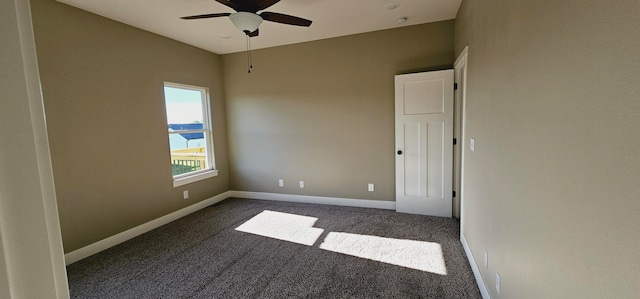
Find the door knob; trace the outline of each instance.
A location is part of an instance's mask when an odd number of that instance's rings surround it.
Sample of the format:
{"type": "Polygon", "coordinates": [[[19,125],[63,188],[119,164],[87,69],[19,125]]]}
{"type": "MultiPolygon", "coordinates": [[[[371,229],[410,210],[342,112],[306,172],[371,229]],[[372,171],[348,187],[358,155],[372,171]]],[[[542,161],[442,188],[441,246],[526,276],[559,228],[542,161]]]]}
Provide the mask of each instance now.
{"type": "Polygon", "coordinates": [[[403,151],[402,153],[402,150],[398,150],[397,153],[398,155],[402,155],[403,151]]]}

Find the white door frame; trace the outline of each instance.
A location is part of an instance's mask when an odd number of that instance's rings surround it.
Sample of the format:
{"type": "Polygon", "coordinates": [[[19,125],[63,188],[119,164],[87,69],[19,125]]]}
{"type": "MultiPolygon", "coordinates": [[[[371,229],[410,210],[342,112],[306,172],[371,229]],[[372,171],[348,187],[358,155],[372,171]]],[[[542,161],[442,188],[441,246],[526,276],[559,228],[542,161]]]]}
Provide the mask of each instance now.
{"type": "Polygon", "coordinates": [[[460,163],[456,166],[458,169],[453,171],[459,171],[459,176],[460,180],[458,194],[456,194],[459,200],[460,230],[462,236],[464,233],[464,224],[465,220],[464,213],[464,178],[466,139],[466,107],[467,81],[468,47],[467,45],[457,58],[454,64],[454,79],[458,86],[458,92],[454,94],[461,97],[459,102],[461,103],[460,107],[461,111],[456,115],[461,115],[460,122],[457,119],[455,125],[461,127],[461,132],[459,149],[461,156],[460,163]]]}
{"type": "MultiPolygon", "coordinates": [[[[55,190],[45,118],[45,114],[33,32],[30,4],[28,0],[9,0],[4,3],[0,15],[6,25],[0,32],[3,41],[12,46],[0,50],[2,58],[9,57],[2,65],[16,66],[15,72],[2,72],[0,82],[21,82],[6,89],[12,98],[4,109],[8,109],[18,117],[31,120],[31,127],[22,127],[12,135],[21,135],[24,147],[23,155],[18,157],[35,160],[35,166],[24,169],[24,175],[35,180],[26,182],[10,175],[11,169],[0,171],[3,180],[0,184],[0,255],[0,297],[44,298],[69,298],[69,294],[55,190]],[[30,189],[26,199],[23,191],[11,184],[30,189]]],[[[7,159],[3,152],[0,159],[7,159]]]]}

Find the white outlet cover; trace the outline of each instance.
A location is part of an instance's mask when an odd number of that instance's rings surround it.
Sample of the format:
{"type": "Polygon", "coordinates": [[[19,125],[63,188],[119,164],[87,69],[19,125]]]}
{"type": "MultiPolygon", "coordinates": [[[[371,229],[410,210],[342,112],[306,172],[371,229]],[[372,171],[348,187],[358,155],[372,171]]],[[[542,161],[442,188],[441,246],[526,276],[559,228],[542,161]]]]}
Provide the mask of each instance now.
{"type": "Polygon", "coordinates": [[[183,191],[183,197],[184,199],[188,199],[189,197],[188,190],[184,190],[186,191],[183,191]]]}
{"type": "Polygon", "coordinates": [[[369,192],[373,192],[374,190],[374,184],[368,184],[368,190],[369,192]]]}
{"type": "Polygon", "coordinates": [[[501,279],[500,275],[496,272],[496,290],[498,294],[500,293],[501,283],[501,279]]]}
{"type": "Polygon", "coordinates": [[[283,187],[284,186],[284,182],[283,179],[279,179],[278,181],[279,187],[283,187]]]}
{"type": "Polygon", "coordinates": [[[475,138],[470,138],[470,151],[474,152],[475,150],[475,138]]]}
{"type": "Polygon", "coordinates": [[[304,181],[299,181],[299,186],[300,188],[304,188],[304,181]]]}

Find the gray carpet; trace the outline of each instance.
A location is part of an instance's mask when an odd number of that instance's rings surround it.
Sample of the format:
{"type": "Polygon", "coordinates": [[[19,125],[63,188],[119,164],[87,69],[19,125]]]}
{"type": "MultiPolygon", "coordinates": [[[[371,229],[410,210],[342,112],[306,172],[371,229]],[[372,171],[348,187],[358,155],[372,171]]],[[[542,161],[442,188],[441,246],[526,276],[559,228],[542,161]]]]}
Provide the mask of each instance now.
{"type": "Polygon", "coordinates": [[[385,210],[241,199],[227,199],[221,203],[207,208],[71,265],[67,267],[71,298],[375,298],[482,298],[459,239],[459,223],[454,219],[403,214],[385,210]],[[274,225],[265,226],[273,215],[282,215],[285,220],[273,219],[274,225]],[[271,226],[280,227],[280,231],[268,232],[271,226]],[[256,233],[248,232],[253,229],[263,230],[256,233]],[[437,253],[433,248],[441,248],[441,252],[437,253]],[[421,257],[412,256],[423,252],[421,257]]]}

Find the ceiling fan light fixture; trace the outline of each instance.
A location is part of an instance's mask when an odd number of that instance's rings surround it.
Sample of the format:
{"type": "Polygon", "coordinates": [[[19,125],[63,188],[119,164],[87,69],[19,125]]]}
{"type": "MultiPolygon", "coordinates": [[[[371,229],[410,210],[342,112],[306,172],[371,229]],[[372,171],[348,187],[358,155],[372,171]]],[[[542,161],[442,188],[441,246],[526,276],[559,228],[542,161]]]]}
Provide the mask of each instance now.
{"type": "Polygon", "coordinates": [[[246,33],[250,33],[255,31],[263,21],[262,17],[258,15],[252,13],[246,12],[236,12],[229,16],[230,20],[232,21],[236,28],[246,33]]]}

